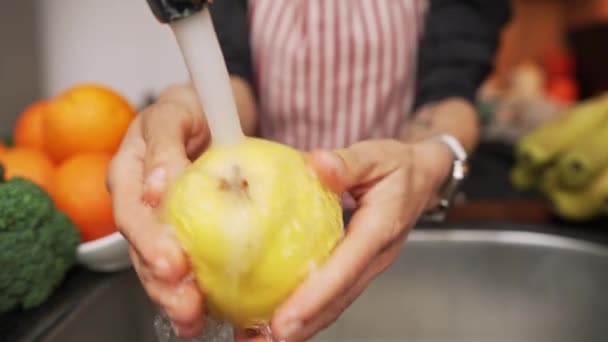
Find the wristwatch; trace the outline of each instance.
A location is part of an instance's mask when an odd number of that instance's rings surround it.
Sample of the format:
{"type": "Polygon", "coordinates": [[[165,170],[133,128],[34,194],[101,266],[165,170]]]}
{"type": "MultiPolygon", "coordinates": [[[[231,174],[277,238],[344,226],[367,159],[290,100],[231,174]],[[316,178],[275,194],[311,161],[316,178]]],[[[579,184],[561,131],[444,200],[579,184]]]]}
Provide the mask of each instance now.
{"type": "Polygon", "coordinates": [[[468,173],[467,152],[457,139],[453,136],[448,134],[441,134],[430,138],[445,144],[450,150],[454,158],[450,177],[442,189],[438,205],[425,213],[421,219],[438,222],[444,220],[451,205],[457,193],[462,182],[468,173]]]}

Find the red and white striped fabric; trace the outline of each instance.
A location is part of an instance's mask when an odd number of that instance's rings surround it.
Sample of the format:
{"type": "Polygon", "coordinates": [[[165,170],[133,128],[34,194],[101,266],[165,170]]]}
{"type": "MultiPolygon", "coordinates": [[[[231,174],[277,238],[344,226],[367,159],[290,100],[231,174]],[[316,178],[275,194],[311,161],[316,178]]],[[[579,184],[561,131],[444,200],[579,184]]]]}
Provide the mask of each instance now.
{"type": "Polygon", "coordinates": [[[423,20],[427,5],[426,0],[249,0],[251,43],[260,96],[260,132],[263,137],[282,142],[303,150],[343,147],[364,139],[394,137],[410,111],[413,100],[417,46],[423,27],[423,20]]]}

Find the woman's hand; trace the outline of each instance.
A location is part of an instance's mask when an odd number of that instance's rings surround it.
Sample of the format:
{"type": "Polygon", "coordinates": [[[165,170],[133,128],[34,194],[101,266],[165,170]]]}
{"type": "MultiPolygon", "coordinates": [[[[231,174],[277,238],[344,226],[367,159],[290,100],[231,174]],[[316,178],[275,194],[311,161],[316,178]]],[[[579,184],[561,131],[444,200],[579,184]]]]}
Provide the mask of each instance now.
{"type": "Polygon", "coordinates": [[[346,236],[323,267],[311,274],[308,278],[275,313],[271,325],[274,336],[279,340],[296,341],[308,339],[333,322],[362,292],[374,278],[395,260],[411,228],[426,209],[435,202],[436,195],[450,173],[452,162],[451,152],[442,143],[430,140],[412,144],[408,144],[393,140],[378,140],[357,143],[350,147],[333,152],[319,151],[309,155],[310,161],[323,181],[336,192],[348,191],[356,200],[357,207],[347,229],[346,236]]]}
{"type": "MultiPolygon", "coordinates": [[[[309,154],[310,161],[323,181],[337,192],[349,191],[356,199],[358,207],[347,230],[347,235],[324,266],[310,276],[277,311],[272,322],[272,328],[277,337],[292,340],[306,339],[331,323],[365,288],[371,280],[389,265],[397,255],[410,229],[422,211],[428,207],[451,169],[451,153],[442,143],[432,141],[408,144],[392,140],[358,142],[349,148],[332,152],[320,151],[309,154]]],[[[190,277],[190,266],[185,254],[171,234],[171,228],[164,226],[155,214],[155,210],[173,179],[197,156],[206,148],[209,136],[204,117],[191,87],[184,86],[168,89],[156,103],[140,114],[134,121],[110,166],[108,184],[113,200],[115,220],[120,230],[130,244],[130,254],[136,271],[147,293],[154,302],[161,306],[172,322],[178,336],[186,338],[200,335],[204,328],[203,324],[204,300],[195,282],[190,277]]]]}
{"type": "Polygon", "coordinates": [[[175,86],[167,89],[157,102],[138,115],[130,127],[117,153],[111,163],[108,176],[108,187],[112,196],[115,221],[120,231],[130,243],[130,255],[136,271],[147,293],[153,302],[157,303],[169,317],[177,334],[182,337],[192,337],[201,333],[203,328],[203,298],[195,282],[189,278],[190,269],[186,256],[171,234],[171,229],[163,225],[155,215],[155,209],[172,180],[204,149],[208,141],[208,130],[195,93],[190,86],[175,86]]]}

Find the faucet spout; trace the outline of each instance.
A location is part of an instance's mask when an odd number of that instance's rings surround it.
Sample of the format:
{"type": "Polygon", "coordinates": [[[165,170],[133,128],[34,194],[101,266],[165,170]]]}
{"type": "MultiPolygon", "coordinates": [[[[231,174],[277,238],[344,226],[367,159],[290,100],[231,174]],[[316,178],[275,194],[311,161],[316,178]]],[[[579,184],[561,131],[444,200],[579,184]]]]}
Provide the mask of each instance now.
{"type": "Polygon", "coordinates": [[[192,15],[202,10],[211,0],[147,0],[148,5],[157,19],[162,23],[169,23],[192,15]]]}

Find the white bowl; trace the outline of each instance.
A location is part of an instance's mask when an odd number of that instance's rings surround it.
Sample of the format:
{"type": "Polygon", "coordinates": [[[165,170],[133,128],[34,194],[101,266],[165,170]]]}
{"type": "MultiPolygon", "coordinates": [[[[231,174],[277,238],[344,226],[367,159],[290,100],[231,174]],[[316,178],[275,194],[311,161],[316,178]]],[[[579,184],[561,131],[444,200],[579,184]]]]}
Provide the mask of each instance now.
{"type": "Polygon", "coordinates": [[[128,244],[125,238],[118,232],[116,232],[102,238],[80,244],[77,250],[77,261],[89,269],[100,272],[117,272],[128,268],[132,266],[128,253],[128,244]]]}

